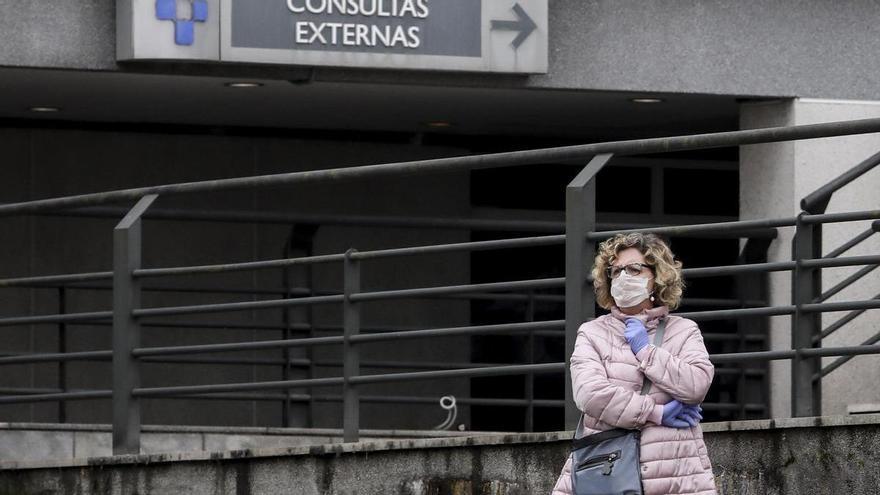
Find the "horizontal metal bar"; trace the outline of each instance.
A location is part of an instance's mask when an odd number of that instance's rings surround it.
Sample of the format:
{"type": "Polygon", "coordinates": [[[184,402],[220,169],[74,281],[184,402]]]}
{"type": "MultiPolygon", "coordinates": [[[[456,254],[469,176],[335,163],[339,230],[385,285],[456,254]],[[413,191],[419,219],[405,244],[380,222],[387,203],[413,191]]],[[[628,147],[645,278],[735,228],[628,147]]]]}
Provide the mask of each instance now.
{"type": "MultiPolygon", "coordinates": [[[[235,358],[210,358],[188,357],[142,357],[141,362],[148,363],[171,364],[208,365],[229,365],[252,366],[280,366],[284,365],[284,360],[280,359],[235,358]]],[[[306,367],[310,365],[310,360],[306,359],[290,359],[289,365],[299,367],[306,367]]]]}
{"type": "Polygon", "coordinates": [[[144,388],[135,388],[132,393],[137,397],[166,397],[174,395],[193,394],[202,394],[222,392],[242,392],[258,390],[282,390],[294,388],[322,387],[327,386],[341,386],[345,380],[341,377],[330,377],[328,378],[316,378],[296,380],[236,383],[205,385],[144,388]]]}
{"type": "Polygon", "coordinates": [[[869,228],[830,252],[823,257],[826,258],[835,258],[869,238],[876,232],[873,228],[869,228]]]}
{"type": "MultiPolygon", "coordinates": [[[[210,364],[233,365],[273,366],[280,366],[284,364],[284,359],[235,359],[231,358],[157,357],[144,357],[141,362],[151,363],[174,364],[192,364],[197,365],[210,364]]],[[[472,363],[462,362],[456,363],[436,362],[398,361],[362,361],[361,368],[406,369],[449,369],[476,368],[496,366],[498,364],[486,363],[472,363]]],[[[307,358],[289,360],[290,365],[296,367],[307,367],[311,365],[330,368],[343,366],[341,361],[323,360],[312,362],[307,358]]]]}
{"type": "MultiPolygon", "coordinates": [[[[294,402],[306,402],[311,399],[317,402],[342,402],[342,397],[338,395],[318,395],[296,394],[288,396],[284,394],[221,393],[219,394],[201,394],[179,395],[155,398],[154,400],[179,399],[231,400],[252,401],[277,401],[289,399],[294,402]]],[[[363,403],[421,404],[432,405],[439,403],[439,398],[435,397],[405,396],[368,396],[359,396],[359,401],[363,403]]],[[[456,397],[456,404],[463,405],[501,406],[526,407],[530,401],[523,399],[483,398],[456,397]]],[[[535,407],[563,407],[565,402],[561,400],[537,399],[532,402],[535,407]]]]}
{"type": "Polygon", "coordinates": [[[65,392],[61,389],[43,388],[26,388],[4,387],[0,387],[0,395],[28,395],[35,394],[58,393],[65,392]]]}
{"type": "MultiPolygon", "coordinates": [[[[141,218],[151,220],[196,221],[206,221],[236,223],[288,225],[293,224],[359,226],[395,228],[424,228],[483,231],[564,232],[564,222],[529,220],[486,219],[476,218],[371,216],[361,215],[305,214],[282,212],[227,210],[171,209],[155,208],[145,213],[141,218]]],[[[121,218],[129,209],[116,207],[90,207],[70,211],[50,213],[48,215],[83,217],[92,217],[121,218]]]]}
{"type": "MultiPolygon", "coordinates": [[[[698,321],[717,320],[731,318],[742,318],[764,316],[777,316],[794,314],[796,308],[792,305],[780,306],[758,308],[749,308],[678,313],[679,316],[698,321]]],[[[814,303],[801,305],[801,310],[808,313],[817,312],[833,312],[863,309],[875,309],[880,308],[880,300],[873,299],[869,300],[851,301],[828,303],[814,303]]]]}
{"type": "Polygon", "coordinates": [[[815,224],[840,223],[865,220],[871,220],[880,218],[880,210],[866,210],[864,211],[826,214],[804,215],[801,217],[803,224],[815,224]]]}
{"type": "Polygon", "coordinates": [[[747,308],[719,310],[693,312],[688,312],[676,313],[679,316],[697,321],[705,321],[725,319],[776,316],[793,314],[795,310],[795,306],[776,306],[775,307],[747,308]]]}
{"type": "Polygon", "coordinates": [[[11,404],[56,401],[85,400],[104,399],[108,399],[112,397],[112,391],[108,390],[94,390],[90,391],[83,391],[58,393],[36,394],[0,397],[0,404],[11,404]]]}
{"type": "MultiPolygon", "coordinates": [[[[479,363],[457,362],[409,361],[361,361],[361,368],[409,369],[450,369],[481,368],[498,366],[498,363],[479,363]]],[[[314,362],[314,366],[325,367],[343,367],[342,361],[319,361],[314,362]]]]}
{"type": "Polygon", "coordinates": [[[495,333],[510,333],[552,329],[564,329],[564,319],[547,321],[501,324],[434,329],[357,335],[349,337],[351,341],[357,343],[365,343],[436,337],[442,337],[468,335],[485,335],[495,333]]]}
{"type": "Polygon", "coordinates": [[[827,348],[816,348],[804,349],[799,352],[805,356],[810,357],[843,356],[845,355],[850,356],[870,354],[876,354],[880,353],[880,345],[862,345],[860,346],[846,346],[827,348]]]}
{"type": "Polygon", "coordinates": [[[319,304],[342,303],[343,295],[331,295],[329,296],[319,296],[285,299],[278,299],[263,301],[253,301],[198,305],[137,309],[132,312],[134,316],[139,318],[161,316],[241,311],[278,308],[319,304]]]}
{"type": "Polygon", "coordinates": [[[743,369],[736,367],[732,368],[728,368],[716,367],[714,371],[716,376],[725,375],[738,375],[743,374],[747,376],[762,377],[768,374],[767,370],[759,368],[755,368],[743,369]]]}
{"type": "Polygon", "coordinates": [[[275,394],[267,393],[260,394],[250,393],[217,393],[215,394],[190,394],[176,395],[165,397],[160,397],[150,398],[153,400],[218,400],[241,401],[275,401],[308,402],[311,397],[307,394],[283,394],[279,393],[275,394]]]}
{"type": "Polygon", "coordinates": [[[748,342],[764,342],[768,337],[764,334],[750,334],[743,336],[736,334],[714,333],[707,333],[703,332],[702,337],[708,341],[738,341],[742,339],[748,342]]]}
{"type": "Polygon", "coordinates": [[[563,373],[567,363],[543,363],[541,364],[511,365],[476,369],[447,370],[401,373],[377,375],[363,375],[350,378],[351,383],[359,385],[406,381],[411,381],[470,377],[497,376],[540,373],[563,373]]]}
{"type": "Polygon", "coordinates": [[[865,255],[861,256],[856,256],[832,258],[810,259],[800,261],[802,266],[808,268],[825,268],[851,266],[861,265],[880,264],[880,255],[865,255]]]}
{"type": "MultiPolygon", "coordinates": [[[[424,404],[428,405],[439,404],[439,398],[435,397],[405,396],[361,396],[360,400],[364,402],[375,403],[420,404],[424,404]]],[[[463,405],[500,406],[525,407],[529,404],[529,400],[523,399],[499,398],[486,398],[456,397],[456,403],[463,405]]],[[[564,407],[565,400],[535,399],[533,402],[535,407],[564,407]]],[[[314,395],[313,400],[323,402],[339,402],[342,400],[341,396],[335,395],[314,395]]]]}
{"type": "Polygon", "coordinates": [[[801,310],[808,313],[819,312],[825,313],[826,312],[848,311],[862,309],[876,309],[880,308],[880,300],[876,299],[872,299],[868,300],[836,302],[816,304],[814,303],[801,305],[801,310]]]}
{"type": "Polygon", "coordinates": [[[642,229],[631,229],[612,231],[592,232],[587,234],[587,240],[601,241],[619,234],[624,234],[636,232],[651,233],[668,236],[680,236],[711,233],[729,233],[734,234],[738,237],[750,237],[754,235],[743,235],[756,233],[748,231],[791,226],[795,225],[797,220],[794,216],[777,219],[753,220],[672,226],[655,227],[642,229]]]}
{"type": "Polygon", "coordinates": [[[307,265],[324,263],[341,262],[345,256],[341,254],[331,254],[329,255],[320,255],[296,258],[289,258],[260,261],[194,266],[138,269],[133,271],[133,276],[139,278],[201,274],[212,273],[221,273],[265,269],[282,268],[300,265],[307,265]]]}
{"type": "MultiPolygon", "coordinates": [[[[794,269],[798,264],[794,261],[784,261],[780,262],[774,262],[747,264],[729,265],[699,268],[683,269],[683,275],[688,278],[697,278],[759,272],[785,271],[794,269]]],[[[825,268],[851,266],[880,263],[880,255],[861,256],[814,259],[801,261],[802,266],[809,268],[825,268]]]]}
{"type": "Polygon", "coordinates": [[[747,273],[760,273],[778,271],[785,271],[794,269],[796,265],[794,261],[785,261],[781,262],[771,262],[747,264],[727,265],[709,267],[691,268],[682,269],[682,274],[687,278],[699,278],[742,274],[747,273]]]}
{"type": "Polygon", "coordinates": [[[352,255],[354,259],[365,260],[382,258],[433,254],[464,251],[469,252],[500,249],[537,247],[543,246],[560,245],[565,243],[565,234],[555,235],[505,239],[436,245],[421,246],[358,252],[352,255]]]}
{"type": "Polygon", "coordinates": [[[473,291],[508,290],[517,290],[551,288],[564,287],[565,277],[541,279],[476,284],[395,290],[356,293],[351,295],[351,301],[356,302],[365,302],[381,300],[420,297],[434,295],[469,292],[473,291]]]}
{"type": "Polygon", "coordinates": [[[63,314],[32,316],[4,318],[0,319],[0,326],[28,325],[39,324],[64,323],[96,320],[112,318],[112,312],[108,311],[103,311],[99,312],[73,313],[63,314]]]}
{"type": "Polygon", "coordinates": [[[767,301],[753,300],[727,299],[723,298],[683,298],[681,302],[681,306],[706,306],[749,307],[762,307],[767,305],[767,301]]]}
{"type": "Polygon", "coordinates": [[[703,403],[699,405],[705,411],[738,411],[741,409],[752,412],[759,412],[767,410],[767,406],[763,404],[744,404],[744,405],[729,403],[703,403]]]}
{"type": "Polygon", "coordinates": [[[54,362],[101,360],[106,360],[112,358],[112,350],[101,350],[99,351],[90,351],[62,353],[32,354],[25,354],[14,356],[10,356],[0,357],[0,365],[26,364],[31,363],[54,362]]]}
{"type": "MultiPolygon", "coordinates": [[[[520,248],[562,244],[566,241],[564,235],[543,236],[433,245],[358,252],[357,259],[376,259],[380,258],[432,254],[461,251],[475,251],[508,248],[520,248]]],[[[280,268],[299,265],[322,263],[339,262],[344,259],[344,254],[330,254],[296,258],[289,258],[249,262],[183,267],[140,269],[134,271],[134,277],[151,277],[213,273],[280,268]]]]}
{"type": "Polygon", "coordinates": [[[132,354],[137,357],[168,355],[195,354],[201,353],[234,352],[269,349],[276,349],[328,345],[341,345],[343,341],[343,336],[332,336],[328,337],[319,337],[247,342],[240,342],[216,344],[208,344],[181,346],[155,347],[139,348],[133,350],[132,354]]]}
{"type": "Polygon", "coordinates": [[[851,346],[820,348],[813,348],[797,350],[783,350],[750,352],[719,354],[710,355],[710,360],[714,363],[727,363],[749,361],[755,360],[762,361],[791,359],[800,354],[806,357],[815,357],[846,356],[868,354],[876,354],[880,353],[880,345],[851,346]]]}
{"type": "Polygon", "coordinates": [[[76,282],[103,280],[112,279],[113,272],[108,271],[106,272],[97,272],[39,276],[15,278],[0,279],[0,287],[9,287],[52,284],[64,284],[76,282]]]}
{"type": "MultiPolygon", "coordinates": [[[[531,373],[540,373],[563,372],[566,363],[547,363],[543,364],[505,366],[471,369],[448,370],[372,375],[352,377],[350,381],[355,385],[433,379],[485,376],[511,375],[531,373]]],[[[331,377],[296,380],[205,385],[148,388],[137,388],[132,391],[133,395],[139,397],[155,397],[188,394],[194,394],[224,392],[241,392],[255,390],[265,390],[333,386],[343,385],[343,377],[331,377]]]]}
{"type": "MultiPolygon", "coordinates": [[[[5,355],[0,357],[0,365],[45,362],[74,361],[76,360],[87,361],[106,362],[112,360],[112,351],[86,351],[88,352],[47,354],[38,355],[34,354],[5,355]]],[[[176,364],[205,365],[276,366],[280,366],[285,364],[283,359],[228,358],[169,357],[144,357],[140,360],[145,363],[176,364]]],[[[488,367],[499,365],[491,363],[404,361],[364,361],[360,364],[363,368],[412,369],[454,369],[488,367]]],[[[288,361],[289,365],[296,367],[307,367],[313,364],[320,367],[342,367],[342,361],[322,360],[313,362],[305,358],[293,358],[288,361]]],[[[0,387],[0,393],[6,393],[0,387]]]]}
{"type": "Polygon", "coordinates": [[[428,174],[556,162],[581,162],[597,154],[610,153],[618,155],[631,155],[714,148],[825,137],[872,133],[880,131],[880,118],[851,121],[746,130],[694,135],[599,143],[551,148],[384,164],[315,170],[269,175],[169,184],[55,198],[0,205],[0,216],[98,205],[136,200],[147,195],[156,194],[166,197],[178,194],[245,189],[297,184],[336,183],[348,181],[415,174],[422,176],[428,174]]]}
{"type": "MultiPolygon", "coordinates": [[[[341,345],[343,341],[343,336],[334,336],[263,341],[164,347],[137,348],[132,351],[133,356],[177,355],[183,354],[245,351],[267,349],[276,349],[324,345],[341,345]]],[[[559,328],[560,320],[548,321],[445,328],[371,334],[362,334],[351,337],[352,341],[363,343],[379,341],[427,338],[486,333],[511,332],[522,332],[545,328],[559,328]]]]}
{"type": "MultiPolygon", "coordinates": [[[[255,324],[209,323],[187,322],[157,322],[143,321],[140,326],[147,328],[180,328],[203,329],[230,330],[252,330],[281,331],[286,329],[294,331],[309,331],[313,326],[306,323],[295,323],[286,327],[281,324],[272,325],[260,324],[255,324]]],[[[335,327],[336,331],[340,328],[335,327]]],[[[315,327],[316,331],[319,328],[315,327]]]]}

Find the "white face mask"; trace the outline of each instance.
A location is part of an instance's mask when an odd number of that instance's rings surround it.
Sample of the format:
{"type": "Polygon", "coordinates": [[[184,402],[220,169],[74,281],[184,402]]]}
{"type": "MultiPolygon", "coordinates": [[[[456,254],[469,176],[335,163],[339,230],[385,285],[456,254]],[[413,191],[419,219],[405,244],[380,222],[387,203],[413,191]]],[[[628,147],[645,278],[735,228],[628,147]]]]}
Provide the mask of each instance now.
{"type": "Polygon", "coordinates": [[[647,287],[649,279],[642,277],[628,275],[626,271],[622,271],[616,278],[612,279],[611,288],[611,294],[619,308],[627,308],[636,306],[649,297],[650,293],[647,287]]]}

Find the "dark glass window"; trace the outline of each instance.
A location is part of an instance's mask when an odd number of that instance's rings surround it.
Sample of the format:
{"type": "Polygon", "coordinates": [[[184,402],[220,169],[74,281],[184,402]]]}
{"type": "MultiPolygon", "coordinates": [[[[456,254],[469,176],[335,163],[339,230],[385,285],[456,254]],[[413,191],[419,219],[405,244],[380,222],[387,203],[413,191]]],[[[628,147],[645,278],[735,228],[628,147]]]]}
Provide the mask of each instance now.
{"type": "Polygon", "coordinates": [[[621,213],[650,213],[651,207],[651,170],[647,167],[619,167],[609,166],[599,172],[596,183],[597,191],[597,211],[621,213]]]}
{"type": "Polygon", "coordinates": [[[739,179],[737,170],[687,169],[667,168],[664,172],[664,213],[669,214],[712,215],[738,216],[739,200],[739,179]]]}

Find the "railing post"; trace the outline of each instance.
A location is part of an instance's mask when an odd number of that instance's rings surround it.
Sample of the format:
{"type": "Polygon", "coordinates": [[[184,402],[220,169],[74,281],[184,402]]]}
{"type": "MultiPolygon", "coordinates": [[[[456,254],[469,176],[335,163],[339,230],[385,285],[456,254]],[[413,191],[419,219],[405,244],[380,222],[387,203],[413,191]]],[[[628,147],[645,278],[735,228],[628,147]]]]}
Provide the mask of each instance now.
{"type": "Polygon", "coordinates": [[[574,348],[579,326],[584,322],[595,317],[595,296],[587,281],[587,271],[590,267],[595,256],[594,242],[586,240],[587,233],[595,231],[596,221],[595,210],[596,202],[595,176],[612,158],[613,154],[601,154],[594,157],[566,188],[566,227],[565,338],[565,355],[567,364],[565,373],[565,428],[574,429],[581,414],[574,403],[570,370],[570,358],[574,348]]]}
{"type": "MultiPolygon", "coordinates": [[[[806,224],[801,220],[806,211],[798,216],[793,244],[792,257],[797,264],[792,273],[792,303],[796,309],[792,317],[791,332],[792,348],[798,350],[815,347],[821,347],[821,341],[814,342],[814,336],[821,334],[821,313],[806,313],[801,310],[802,305],[808,304],[821,295],[821,269],[803,267],[801,261],[808,259],[821,259],[822,245],[821,224],[806,224]]],[[[799,354],[792,359],[792,375],[791,404],[792,416],[797,417],[821,415],[821,381],[812,378],[821,371],[821,358],[806,358],[799,354]]]]}
{"type": "Polygon", "coordinates": [[[114,249],[113,270],[113,358],[112,367],[113,397],[112,401],[113,421],[113,455],[138,454],[140,450],[140,430],[141,424],[139,400],[132,395],[132,390],[140,385],[140,372],[138,360],[131,352],[140,345],[140,325],[131,312],[140,307],[141,290],[139,281],[133,277],[133,271],[141,267],[141,216],[156,199],[158,195],[148,195],[139,200],[136,204],[114,229],[113,238],[114,249]]]}
{"type": "MultiPolygon", "coordinates": [[[[297,255],[309,257],[313,255],[313,241],[318,225],[296,224],[292,228],[283,250],[283,258],[292,258],[297,255]]],[[[292,393],[291,389],[286,389],[284,393],[285,397],[282,401],[282,427],[294,427],[294,413],[291,399],[292,393]]],[[[281,337],[285,340],[293,338],[294,316],[298,310],[288,306],[282,312],[283,329],[281,337]]],[[[286,266],[282,271],[282,285],[284,289],[283,298],[288,299],[296,297],[290,292],[298,286],[293,275],[294,267],[286,266]]],[[[307,389],[308,399],[302,424],[308,427],[314,427],[315,407],[314,395],[316,389],[307,389]]],[[[292,353],[290,348],[283,348],[282,353],[282,380],[291,380],[294,374],[294,370],[291,364],[292,353]]],[[[305,322],[309,327],[307,338],[317,337],[314,327],[314,305],[308,305],[304,310],[306,317],[305,322]]],[[[306,347],[305,352],[308,363],[306,370],[306,378],[310,379],[316,376],[314,360],[315,354],[312,347],[306,347]]],[[[309,291],[307,297],[314,296],[313,283],[313,265],[309,264],[302,268],[305,276],[304,285],[309,291]]]]}
{"type": "MultiPolygon", "coordinates": [[[[534,432],[534,397],[535,373],[529,373],[525,375],[525,395],[527,403],[525,422],[525,430],[528,432],[534,432]]],[[[535,349],[536,339],[534,331],[529,331],[527,335],[527,364],[535,364],[535,349]]],[[[526,311],[526,322],[535,322],[535,309],[536,301],[534,290],[529,290],[526,311]]]]}
{"type": "Polygon", "coordinates": [[[359,346],[351,343],[350,338],[360,333],[360,308],[358,304],[351,301],[351,296],[360,292],[360,266],[359,261],[352,259],[352,255],[358,251],[350,249],[345,253],[344,268],[344,291],[343,314],[344,337],[343,348],[343,374],[344,378],[343,393],[343,420],[344,442],[357,442],[359,438],[359,399],[357,387],[350,383],[350,379],[359,375],[360,371],[359,346]]]}
{"type": "MultiPolygon", "coordinates": [[[[58,322],[58,353],[62,354],[67,352],[67,324],[64,322],[58,322]]],[[[61,360],[58,364],[58,370],[57,381],[58,387],[61,392],[67,392],[67,363],[61,360]]],[[[66,288],[63,284],[58,287],[58,310],[59,314],[66,314],[66,288]]],[[[66,403],[63,399],[58,402],[58,423],[66,423],[66,403]]]]}

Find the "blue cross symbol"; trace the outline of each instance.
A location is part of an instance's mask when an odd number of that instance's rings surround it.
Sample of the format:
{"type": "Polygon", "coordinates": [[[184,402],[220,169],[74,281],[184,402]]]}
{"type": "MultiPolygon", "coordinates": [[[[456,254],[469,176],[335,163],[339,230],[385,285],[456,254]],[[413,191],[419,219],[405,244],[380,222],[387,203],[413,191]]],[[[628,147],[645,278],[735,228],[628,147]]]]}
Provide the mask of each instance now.
{"type": "Polygon", "coordinates": [[[156,0],[156,17],[160,20],[168,20],[174,22],[175,26],[175,44],[188,46],[193,44],[194,40],[194,22],[206,22],[208,15],[208,0],[189,0],[191,7],[191,14],[190,18],[178,18],[177,11],[177,0],[156,0]]]}

